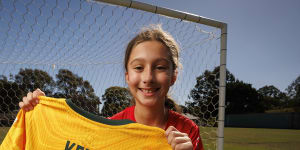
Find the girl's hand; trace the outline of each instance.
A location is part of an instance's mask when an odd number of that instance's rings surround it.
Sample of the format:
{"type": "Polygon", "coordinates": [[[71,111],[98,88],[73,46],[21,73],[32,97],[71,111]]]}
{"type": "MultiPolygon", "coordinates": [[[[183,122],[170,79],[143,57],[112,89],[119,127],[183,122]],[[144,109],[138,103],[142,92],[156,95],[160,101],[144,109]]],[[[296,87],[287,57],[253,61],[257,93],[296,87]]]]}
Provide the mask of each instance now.
{"type": "Polygon", "coordinates": [[[191,140],[186,133],[183,133],[179,131],[174,127],[173,126],[169,126],[167,130],[166,129],[166,134],[168,142],[172,147],[173,150],[193,150],[193,145],[191,140]]]}
{"type": "Polygon", "coordinates": [[[39,102],[38,96],[45,96],[45,93],[43,92],[39,89],[35,90],[32,94],[32,92],[29,92],[25,98],[24,96],[21,102],[19,102],[19,107],[22,108],[25,112],[34,109],[34,108],[39,102]]]}

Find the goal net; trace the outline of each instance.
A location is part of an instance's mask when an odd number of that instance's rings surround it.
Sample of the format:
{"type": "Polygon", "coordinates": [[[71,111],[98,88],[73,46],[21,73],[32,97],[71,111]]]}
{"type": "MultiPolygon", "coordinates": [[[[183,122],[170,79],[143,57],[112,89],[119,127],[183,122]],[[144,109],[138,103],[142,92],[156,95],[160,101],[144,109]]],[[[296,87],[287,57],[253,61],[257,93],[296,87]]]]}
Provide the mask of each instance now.
{"type": "Polygon", "coordinates": [[[144,27],[160,24],[162,28],[173,36],[180,46],[180,60],[183,67],[179,69],[178,79],[168,93],[181,108],[181,113],[199,125],[201,137],[206,150],[211,149],[216,149],[217,145],[218,114],[219,106],[220,57],[221,29],[196,22],[187,21],[190,14],[178,12],[178,18],[166,16],[169,9],[157,7],[149,12],[129,7],[143,7],[151,5],[131,1],[128,7],[113,5],[90,0],[86,1],[60,0],[0,0],[0,122],[0,140],[3,140],[19,109],[18,104],[27,93],[38,88],[45,92],[47,96],[71,98],[74,103],[86,111],[105,117],[111,116],[116,113],[131,105],[131,97],[128,91],[124,76],[123,57],[128,42],[144,27]],[[165,15],[159,15],[158,11],[165,11],[165,15]],[[186,14],[183,19],[181,14],[186,14]]]}

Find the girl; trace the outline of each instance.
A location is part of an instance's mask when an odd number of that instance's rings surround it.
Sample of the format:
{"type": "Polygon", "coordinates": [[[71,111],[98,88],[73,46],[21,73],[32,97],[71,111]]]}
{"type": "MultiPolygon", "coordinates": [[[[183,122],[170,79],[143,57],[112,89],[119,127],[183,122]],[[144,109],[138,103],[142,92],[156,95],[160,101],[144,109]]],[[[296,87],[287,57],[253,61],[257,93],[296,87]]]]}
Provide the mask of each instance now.
{"type": "MultiPolygon", "coordinates": [[[[179,47],[171,35],[162,30],[160,26],[154,26],[145,29],[130,41],[127,47],[124,60],[125,74],[125,78],[131,93],[134,99],[134,105],[109,118],[112,119],[128,119],[146,125],[158,127],[166,130],[166,135],[168,142],[174,150],[203,150],[203,147],[199,133],[199,128],[194,122],[180,114],[169,109],[168,106],[175,103],[169,98],[167,96],[169,89],[175,82],[178,74],[178,67],[180,66],[179,57],[179,47]]],[[[28,93],[26,97],[23,98],[23,102],[19,102],[19,106],[26,111],[31,110],[38,102],[37,96],[45,95],[44,93],[38,89],[32,93],[28,93]]]]}

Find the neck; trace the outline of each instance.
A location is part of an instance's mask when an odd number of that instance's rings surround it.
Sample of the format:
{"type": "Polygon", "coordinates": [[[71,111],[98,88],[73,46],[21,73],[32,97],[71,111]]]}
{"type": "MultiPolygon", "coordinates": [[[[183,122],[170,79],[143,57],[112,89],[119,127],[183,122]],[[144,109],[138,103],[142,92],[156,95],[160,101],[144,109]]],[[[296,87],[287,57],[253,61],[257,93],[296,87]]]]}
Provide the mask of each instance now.
{"type": "Polygon", "coordinates": [[[168,113],[168,109],[163,106],[158,108],[159,107],[150,107],[152,108],[141,106],[143,105],[136,104],[134,112],[135,117],[136,121],[137,122],[145,125],[158,127],[164,129],[166,129],[165,128],[167,121],[168,113]]]}

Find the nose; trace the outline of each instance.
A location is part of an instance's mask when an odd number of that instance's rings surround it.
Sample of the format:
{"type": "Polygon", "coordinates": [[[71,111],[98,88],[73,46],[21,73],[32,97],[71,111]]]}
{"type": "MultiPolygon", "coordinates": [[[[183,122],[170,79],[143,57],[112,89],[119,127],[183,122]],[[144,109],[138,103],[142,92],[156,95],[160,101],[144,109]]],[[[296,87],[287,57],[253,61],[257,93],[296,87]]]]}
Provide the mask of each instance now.
{"type": "Polygon", "coordinates": [[[154,79],[155,79],[154,72],[151,67],[146,67],[148,68],[145,68],[142,75],[142,79],[143,83],[153,83],[154,79]]]}

